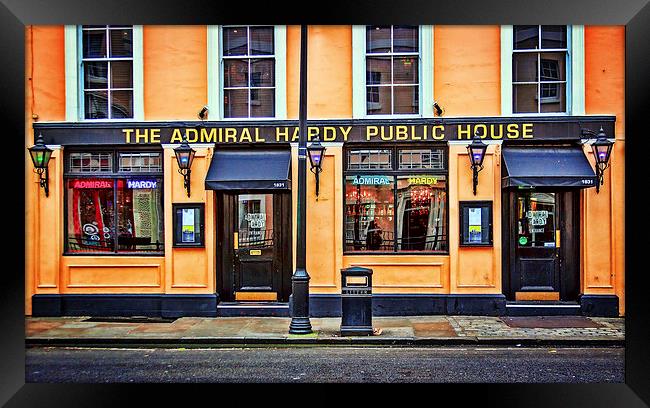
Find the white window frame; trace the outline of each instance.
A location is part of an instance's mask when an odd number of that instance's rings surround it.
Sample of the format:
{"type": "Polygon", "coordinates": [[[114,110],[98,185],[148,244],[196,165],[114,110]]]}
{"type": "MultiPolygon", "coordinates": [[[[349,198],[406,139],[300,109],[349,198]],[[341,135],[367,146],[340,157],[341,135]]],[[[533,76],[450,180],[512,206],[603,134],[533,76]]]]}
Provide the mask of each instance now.
{"type": "MultiPolygon", "coordinates": [[[[224,26],[214,25],[209,25],[207,29],[207,55],[208,105],[209,110],[208,121],[222,120],[227,121],[249,121],[274,119],[278,120],[287,119],[286,74],[286,25],[274,25],[274,48],[275,68],[275,116],[269,117],[225,118],[223,110],[224,93],[223,88],[223,51],[221,31],[224,26]]],[[[257,25],[246,25],[249,27],[257,25]]]]}
{"type": "Polygon", "coordinates": [[[566,64],[566,112],[513,113],[513,99],[512,94],[513,90],[512,71],[513,41],[513,25],[501,25],[501,116],[552,116],[563,115],[568,116],[585,114],[585,88],[584,65],[584,25],[567,25],[567,56],[568,60],[566,64]]]}
{"type": "Polygon", "coordinates": [[[66,25],[64,29],[65,57],[65,80],[66,102],[66,121],[73,122],[83,121],[88,122],[105,122],[144,121],[143,59],[143,25],[133,25],[133,107],[133,118],[105,119],[85,119],[84,106],[84,91],[82,73],[82,25],[66,25]]]}
{"type": "Polygon", "coordinates": [[[371,115],[367,114],[366,88],[366,25],[352,25],[352,32],[353,97],[353,118],[403,118],[422,117],[429,118],[434,117],[433,108],[434,101],[433,96],[433,25],[419,25],[419,57],[418,61],[419,69],[419,114],[411,114],[371,115]]]}

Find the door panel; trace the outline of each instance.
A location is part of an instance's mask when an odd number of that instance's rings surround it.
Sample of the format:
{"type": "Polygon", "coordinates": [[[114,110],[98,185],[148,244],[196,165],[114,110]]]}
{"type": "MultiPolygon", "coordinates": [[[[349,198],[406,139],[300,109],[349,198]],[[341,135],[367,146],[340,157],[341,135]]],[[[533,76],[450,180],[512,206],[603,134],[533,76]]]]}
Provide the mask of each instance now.
{"type": "Polygon", "coordinates": [[[560,291],[559,279],[560,267],[559,234],[561,222],[561,211],[557,210],[561,208],[560,195],[554,192],[523,191],[515,193],[514,219],[512,226],[515,230],[515,242],[510,244],[514,247],[515,255],[515,262],[512,282],[515,291],[560,291]]]}

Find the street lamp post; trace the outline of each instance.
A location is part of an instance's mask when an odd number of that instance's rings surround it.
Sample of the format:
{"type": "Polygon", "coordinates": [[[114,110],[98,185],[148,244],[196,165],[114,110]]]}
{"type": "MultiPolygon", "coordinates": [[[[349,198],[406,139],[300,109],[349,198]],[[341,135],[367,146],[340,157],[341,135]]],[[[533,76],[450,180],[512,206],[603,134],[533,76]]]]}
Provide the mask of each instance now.
{"type": "Polygon", "coordinates": [[[39,133],[34,146],[28,148],[34,167],[35,172],[39,175],[39,183],[40,187],[44,188],[45,196],[49,197],[49,176],[48,165],[53,151],[45,145],[43,136],[39,133]]]}
{"type": "Polygon", "coordinates": [[[306,169],[307,149],[306,145],[307,131],[306,121],[307,107],[307,26],[301,24],[300,80],[299,121],[298,168],[298,195],[296,268],[292,277],[291,312],[291,322],[289,328],[289,334],[308,334],[312,332],[309,316],[309,284],[310,278],[306,268],[306,169]]]}
{"type": "Polygon", "coordinates": [[[478,133],[475,133],[473,140],[471,144],[467,146],[470,162],[473,174],[473,194],[476,195],[476,190],[478,183],[478,174],[483,168],[482,164],[484,159],[487,148],[486,144],[482,142],[478,133]]]}

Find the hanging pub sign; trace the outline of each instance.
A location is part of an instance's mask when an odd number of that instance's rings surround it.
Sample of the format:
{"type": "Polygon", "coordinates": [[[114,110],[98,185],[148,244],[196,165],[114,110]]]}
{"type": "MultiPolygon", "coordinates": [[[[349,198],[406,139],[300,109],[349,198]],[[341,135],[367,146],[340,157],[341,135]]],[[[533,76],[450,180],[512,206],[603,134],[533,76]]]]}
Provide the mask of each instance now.
{"type": "MultiPolygon", "coordinates": [[[[602,127],[605,133],[614,137],[615,116],[546,116],[542,117],[473,117],[469,118],[393,119],[381,120],[375,119],[308,121],[307,136],[309,141],[318,139],[322,142],[363,143],[412,143],[470,141],[476,133],[486,140],[525,142],[544,140],[557,141],[582,139],[581,129],[598,129],[602,127]]],[[[34,123],[35,136],[41,132],[47,145],[96,144],[135,145],[179,144],[186,139],[190,143],[229,145],[234,144],[285,144],[298,142],[299,128],[297,121],[280,120],[241,123],[223,122],[149,122],[89,123],[76,124],[70,123],[34,123]]]]}

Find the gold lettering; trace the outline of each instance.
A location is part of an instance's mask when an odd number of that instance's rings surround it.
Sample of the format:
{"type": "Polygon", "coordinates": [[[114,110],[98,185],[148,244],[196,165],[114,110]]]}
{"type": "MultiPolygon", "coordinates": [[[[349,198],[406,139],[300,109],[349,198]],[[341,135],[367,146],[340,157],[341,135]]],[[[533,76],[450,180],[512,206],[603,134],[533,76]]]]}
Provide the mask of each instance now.
{"type": "Polygon", "coordinates": [[[172,133],[172,137],[171,138],[170,143],[177,143],[175,142],[181,143],[183,140],[183,138],[181,134],[180,129],[176,128],[174,128],[172,133]]]}
{"type": "Polygon", "coordinates": [[[185,131],[188,143],[196,143],[198,140],[198,133],[197,129],[194,129],[186,128],[185,131]],[[192,135],[194,136],[190,138],[190,133],[194,134],[192,135]]]}
{"type": "Polygon", "coordinates": [[[319,133],[319,128],[317,127],[311,127],[311,126],[307,128],[307,135],[308,141],[311,141],[313,136],[317,136],[319,133]]]}
{"type": "Polygon", "coordinates": [[[443,140],[445,136],[444,133],[444,126],[442,125],[434,125],[432,129],[432,136],[434,140],[443,140]],[[440,134],[437,133],[438,129],[440,132],[440,134]]]}
{"type": "Polygon", "coordinates": [[[502,139],[503,135],[503,124],[500,124],[496,125],[497,126],[498,126],[499,132],[497,135],[495,132],[495,127],[494,123],[490,125],[490,130],[491,138],[494,139],[502,139]]]}
{"type": "Polygon", "coordinates": [[[507,138],[511,139],[515,139],[519,137],[519,133],[518,126],[517,124],[508,124],[507,127],[507,138]]]}
{"type": "Polygon", "coordinates": [[[336,138],[336,128],[332,127],[324,127],[323,130],[323,140],[326,141],[334,141],[336,138]]]}
{"type": "Polygon", "coordinates": [[[475,134],[479,134],[481,139],[485,139],[487,136],[487,126],[484,124],[476,124],[474,128],[474,132],[475,134]],[[480,133],[478,129],[482,129],[482,131],[480,133]]]}
{"type": "Polygon", "coordinates": [[[282,128],[276,127],[276,142],[280,142],[280,138],[283,137],[285,142],[288,142],[288,136],[289,138],[288,132],[288,128],[286,127],[282,128]],[[280,130],[283,129],[284,129],[284,131],[280,130]]]}
{"type": "Polygon", "coordinates": [[[135,132],[135,142],[139,144],[142,141],[140,140],[144,140],[144,143],[148,143],[148,130],[146,129],[136,129],[135,132]],[[143,133],[140,132],[143,131],[143,133]]]}
{"type": "Polygon", "coordinates": [[[380,129],[380,136],[382,140],[392,140],[393,138],[393,126],[388,126],[389,132],[388,136],[387,134],[386,136],[385,129],[386,128],[385,126],[381,126],[380,129]]]}
{"type": "Polygon", "coordinates": [[[396,126],[395,129],[395,136],[396,140],[407,140],[408,138],[408,127],[406,126],[396,126]]]}
{"type": "Polygon", "coordinates": [[[202,128],[201,129],[201,134],[200,138],[202,143],[216,143],[216,128],[213,128],[209,129],[209,133],[208,134],[208,129],[202,128]]]}
{"type": "Polygon", "coordinates": [[[153,143],[160,143],[160,129],[151,129],[150,132],[150,142],[153,143]]]}
{"type": "Polygon", "coordinates": [[[250,134],[250,132],[248,128],[243,128],[242,133],[240,137],[240,142],[242,142],[246,139],[249,143],[252,143],[252,138],[250,134]]]}
{"type": "Polygon", "coordinates": [[[458,128],[457,136],[458,140],[463,139],[463,135],[465,135],[465,138],[469,140],[472,137],[471,132],[471,127],[470,125],[466,125],[466,129],[464,130],[462,129],[463,125],[459,123],[458,128]]]}
{"type": "Polygon", "coordinates": [[[379,130],[377,126],[367,126],[366,129],[366,140],[368,141],[373,137],[377,136],[379,130]]]}
{"type": "Polygon", "coordinates": [[[260,142],[264,143],[266,141],[265,138],[261,137],[260,137],[259,133],[259,129],[257,126],[255,129],[255,142],[260,142]]]}
{"type": "Polygon", "coordinates": [[[298,141],[299,137],[299,127],[295,127],[294,130],[292,137],[292,142],[298,141]]]}
{"type": "Polygon", "coordinates": [[[125,143],[131,143],[131,133],[133,133],[133,129],[122,129],[122,132],[125,133],[125,143]]]}
{"type": "Polygon", "coordinates": [[[343,135],[343,141],[347,141],[348,137],[349,134],[352,128],[351,126],[348,126],[347,129],[342,127],[339,127],[343,135]]]}
{"type": "Polygon", "coordinates": [[[237,133],[237,129],[235,128],[225,128],[225,143],[227,143],[231,142],[236,143],[237,141],[237,136],[236,138],[237,133]]]}
{"type": "Polygon", "coordinates": [[[531,123],[527,123],[522,125],[523,128],[522,133],[522,138],[533,138],[533,124],[531,123]]]}

